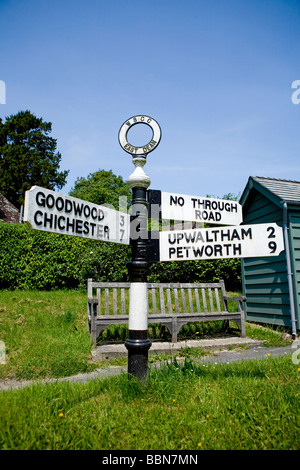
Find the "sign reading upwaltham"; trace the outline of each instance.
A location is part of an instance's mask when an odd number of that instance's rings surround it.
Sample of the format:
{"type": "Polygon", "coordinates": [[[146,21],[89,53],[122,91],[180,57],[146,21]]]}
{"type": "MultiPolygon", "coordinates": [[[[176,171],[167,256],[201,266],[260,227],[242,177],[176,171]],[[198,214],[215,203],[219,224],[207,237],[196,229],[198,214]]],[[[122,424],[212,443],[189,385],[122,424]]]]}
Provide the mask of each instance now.
{"type": "Polygon", "coordinates": [[[160,261],[178,261],[202,259],[240,258],[272,256],[278,256],[284,248],[282,229],[275,223],[264,224],[242,225],[241,226],[199,229],[176,231],[163,231],[159,233],[159,239],[160,261]]]}
{"type": "Polygon", "coordinates": [[[239,225],[242,221],[242,206],[236,201],[222,199],[210,198],[178,194],[166,192],[161,192],[161,204],[162,218],[167,219],[187,221],[202,222],[214,224],[231,225],[239,225]]]}
{"type": "Polygon", "coordinates": [[[33,229],[100,240],[124,244],[129,244],[129,228],[130,218],[129,214],[123,213],[109,207],[98,205],[69,196],[64,195],[38,186],[33,186],[30,190],[25,192],[24,216],[23,220],[29,222],[33,229]]]}

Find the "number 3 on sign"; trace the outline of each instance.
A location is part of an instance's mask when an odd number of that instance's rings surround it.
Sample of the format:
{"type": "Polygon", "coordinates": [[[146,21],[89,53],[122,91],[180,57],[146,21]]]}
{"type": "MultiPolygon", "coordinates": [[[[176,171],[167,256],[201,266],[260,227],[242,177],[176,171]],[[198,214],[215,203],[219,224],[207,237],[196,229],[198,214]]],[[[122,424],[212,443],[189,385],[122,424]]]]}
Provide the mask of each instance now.
{"type": "MultiPolygon", "coordinates": [[[[276,251],[277,247],[277,245],[275,241],[270,241],[268,244],[269,250],[270,248],[270,253],[274,253],[276,251]]],[[[268,236],[268,238],[276,238],[275,235],[275,228],[271,226],[267,228],[267,231],[270,232],[268,236]]]]}

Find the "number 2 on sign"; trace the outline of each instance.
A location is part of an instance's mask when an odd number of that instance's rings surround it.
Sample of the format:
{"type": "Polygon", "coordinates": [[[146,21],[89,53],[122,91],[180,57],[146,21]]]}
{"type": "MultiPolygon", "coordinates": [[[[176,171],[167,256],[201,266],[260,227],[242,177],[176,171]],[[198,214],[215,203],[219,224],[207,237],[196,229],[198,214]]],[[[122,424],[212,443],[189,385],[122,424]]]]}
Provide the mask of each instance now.
{"type": "MultiPolygon", "coordinates": [[[[272,241],[271,240],[268,244],[269,250],[270,248],[270,253],[274,253],[276,251],[277,247],[277,246],[276,242],[272,241]]],[[[271,233],[270,234],[269,233],[268,238],[275,238],[275,228],[271,226],[267,228],[267,231],[271,233]]]]}

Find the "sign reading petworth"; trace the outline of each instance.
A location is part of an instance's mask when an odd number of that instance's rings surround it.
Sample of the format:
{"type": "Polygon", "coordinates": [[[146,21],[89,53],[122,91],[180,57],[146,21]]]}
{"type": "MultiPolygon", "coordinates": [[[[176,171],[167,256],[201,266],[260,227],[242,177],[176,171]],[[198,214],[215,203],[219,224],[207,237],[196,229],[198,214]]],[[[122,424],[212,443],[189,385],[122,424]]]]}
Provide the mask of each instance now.
{"type": "Polygon", "coordinates": [[[242,221],[242,206],[236,201],[229,200],[186,195],[166,192],[161,192],[161,204],[162,218],[167,219],[198,222],[227,225],[239,225],[242,221]]]}
{"type": "Polygon", "coordinates": [[[242,225],[241,226],[199,229],[176,231],[163,231],[159,233],[160,261],[172,261],[204,259],[260,257],[269,256],[277,256],[284,248],[282,229],[275,223],[264,224],[242,225]]]}
{"type": "Polygon", "coordinates": [[[129,244],[129,228],[130,218],[129,214],[123,213],[109,207],[98,205],[69,196],[64,195],[38,186],[33,186],[30,190],[25,192],[24,216],[23,220],[29,222],[33,229],[100,240],[124,244],[129,244]]]}

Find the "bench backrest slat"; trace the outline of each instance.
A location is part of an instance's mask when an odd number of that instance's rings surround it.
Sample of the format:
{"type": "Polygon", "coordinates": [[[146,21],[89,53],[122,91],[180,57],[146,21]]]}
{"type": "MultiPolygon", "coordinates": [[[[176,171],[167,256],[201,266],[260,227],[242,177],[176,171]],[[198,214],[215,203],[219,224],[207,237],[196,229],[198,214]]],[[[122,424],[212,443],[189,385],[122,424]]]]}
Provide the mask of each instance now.
{"type": "Polygon", "coordinates": [[[170,288],[167,288],[167,295],[168,309],[168,313],[171,314],[172,314],[172,309],[171,294],[170,288]]]}
{"type": "Polygon", "coordinates": [[[221,311],[220,303],[219,294],[219,289],[215,288],[214,291],[215,289],[215,294],[217,309],[217,311],[221,311]]]}
{"type": "Polygon", "coordinates": [[[113,310],[115,316],[117,313],[117,288],[113,288],[113,310]]]}
{"type": "Polygon", "coordinates": [[[197,288],[196,287],[194,291],[195,293],[196,302],[197,312],[199,312],[200,314],[201,310],[199,298],[199,289],[197,288]]]}
{"type": "Polygon", "coordinates": [[[176,289],[175,287],[174,292],[175,308],[175,313],[178,314],[180,313],[179,306],[178,291],[177,287],[176,289]]]}
{"type": "Polygon", "coordinates": [[[194,313],[193,307],[193,303],[192,294],[191,288],[188,288],[188,295],[189,301],[190,313],[194,313]]]}
{"type": "Polygon", "coordinates": [[[159,292],[160,308],[160,313],[165,314],[165,307],[164,298],[163,287],[159,287],[159,292]]]}
{"type": "Polygon", "coordinates": [[[100,315],[101,309],[101,293],[100,289],[97,289],[96,293],[97,301],[98,299],[97,311],[97,315],[100,315]]]}
{"type": "Polygon", "coordinates": [[[152,304],[153,314],[156,314],[157,313],[156,302],[156,290],[153,286],[151,289],[152,297],[152,304]]]}
{"type": "Polygon", "coordinates": [[[210,306],[210,311],[214,311],[213,302],[212,295],[212,291],[210,287],[208,289],[209,298],[210,306]]]}
{"type": "Polygon", "coordinates": [[[187,313],[186,307],[185,294],[184,288],[179,289],[181,290],[181,294],[182,304],[183,313],[187,313]]]}
{"type": "Polygon", "coordinates": [[[201,289],[202,297],[203,305],[204,309],[204,313],[207,313],[208,312],[207,307],[206,299],[205,288],[202,287],[201,289]]]}
{"type": "Polygon", "coordinates": [[[105,315],[108,315],[109,313],[109,290],[106,286],[105,291],[105,315]]]}
{"type": "Polygon", "coordinates": [[[125,313],[125,288],[121,288],[121,312],[123,316],[125,313]]]}

